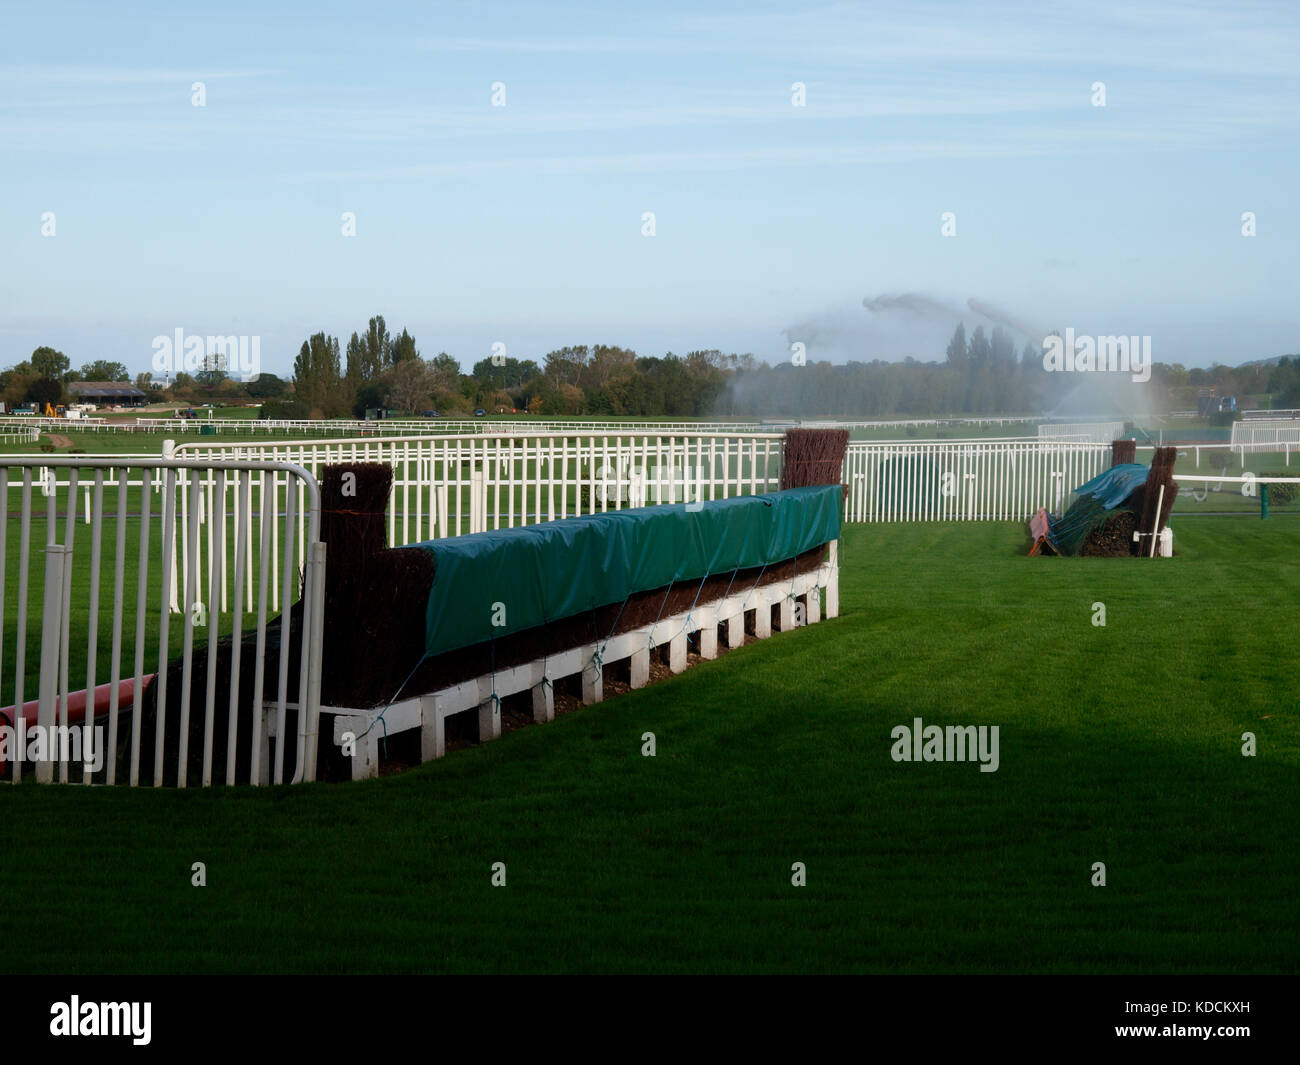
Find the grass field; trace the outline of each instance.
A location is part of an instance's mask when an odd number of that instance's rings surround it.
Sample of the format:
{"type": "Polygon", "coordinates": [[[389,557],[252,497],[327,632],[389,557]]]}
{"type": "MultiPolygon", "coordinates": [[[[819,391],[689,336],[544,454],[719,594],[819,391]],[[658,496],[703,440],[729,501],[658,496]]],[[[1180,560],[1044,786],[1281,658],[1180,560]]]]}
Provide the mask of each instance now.
{"type": "Polygon", "coordinates": [[[390,778],[355,784],[179,793],[25,785],[0,789],[0,933],[6,972],[691,971],[1296,972],[1300,950],[1297,778],[1300,738],[1293,689],[1300,639],[1292,611],[1300,586],[1300,521],[1199,517],[1178,525],[1178,557],[1170,561],[1026,559],[1019,524],[850,526],[844,534],[841,619],[748,646],[667,681],[390,778]],[[892,762],[890,730],[917,717],[929,724],[999,725],[1001,766],[892,762]],[[791,887],[791,863],[807,863],[807,887],[791,887]],[[206,862],[207,887],[191,887],[191,863],[206,862]],[[491,887],[492,863],[506,862],[508,887],[491,887]],[[1108,886],[1090,886],[1093,862],[1106,862],[1108,886]],[[658,756],[641,757],[643,732],[656,733],[658,756]],[[1257,735],[1258,757],[1241,756],[1245,731],[1257,735]],[[1106,604],[1106,627],[1093,626],[1094,602],[1106,604]]]}

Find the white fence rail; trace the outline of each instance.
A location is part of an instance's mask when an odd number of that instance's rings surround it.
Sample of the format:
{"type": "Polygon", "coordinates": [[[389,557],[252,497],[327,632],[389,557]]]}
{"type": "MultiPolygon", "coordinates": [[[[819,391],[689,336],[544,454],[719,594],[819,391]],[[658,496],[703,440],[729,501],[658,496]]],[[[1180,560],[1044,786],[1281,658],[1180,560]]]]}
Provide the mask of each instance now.
{"type": "Polygon", "coordinates": [[[1289,447],[1300,443],[1300,419],[1281,419],[1255,420],[1233,422],[1231,444],[1236,449],[1243,448],[1281,450],[1283,445],[1289,447]]]}
{"type": "Polygon", "coordinates": [[[12,432],[24,430],[37,435],[50,431],[65,432],[70,430],[79,432],[113,430],[120,428],[118,424],[109,422],[99,418],[78,418],[70,419],[31,414],[25,415],[6,415],[0,418],[0,432],[12,432]]]}
{"type": "Polygon", "coordinates": [[[1081,442],[1086,443],[1108,443],[1121,437],[1124,431],[1124,422],[1109,422],[1079,423],[1051,423],[1039,425],[1037,435],[1040,440],[1081,442]]]}
{"type": "MultiPolygon", "coordinates": [[[[340,462],[382,462],[394,467],[394,489],[388,513],[388,541],[393,545],[637,505],[710,499],[775,490],[780,484],[780,434],[658,436],[625,434],[539,434],[521,437],[396,438],[254,444],[180,444],[175,452],[203,460],[222,458],[273,460],[297,463],[318,476],[324,465],[340,462]]],[[[1109,466],[1109,444],[1014,440],[984,441],[850,442],[845,460],[844,481],[850,486],[844,514],[847,521],[1027,519],[1039,506],[1057,507],[1071,489],[1109,466]]]]}
{"type": "Polygon", "coordinates": [[[6,422],[0,425],[0,443],[11,444],[29,444],[37,442],[41,431],[38,426],[19,423],[6,422]]]}
{"type": "Polygon", "coordinates": [[[78,778],[86,782],[141,784],[146,703],[154,719],[152,771],[145,782],[210,785],[215,780],[261,784],[313,780],[316,766],[325,552],[319,540],[319,492],[312,474],[290,463],[109,456],[0,456],[0,690],[4,690],[4,669],[12,670],[13,703],[1,723],[8,780],[21,781],[26,746],[40,782],[78,778]],[[286,557],[305,557],[298,634],[292,633],[289,604],[299,590],[294,569],[267,564],[277,538],[286,557]],[[214,605],[228,587],[235,603],[248,596],[250,618],[235,611],[224,626],[214,605]],[[215,501],[206,529],[206,565],[198,517],[205,486],[215,501]],[[31,654],[31,599],[42,604],[38,660],[31,654]],[[274,628],[268,618],[273,583],[286,608],[274,628]],[[299,645],[296,695],[290,700],[290,648],[299,645]],[[24,739],[33,724],[44,744],[39,758],[24,739]],[[170,620],[174,587],[184,616],[174,628],[170,620]],[[180,692],[169,692],[169,671],[178,660],[180,692]],[[290,710],[296,719],[296,748],[287,722],[290,710]],[[32,558],[43,537],[44,567],[32,558]],[[90,507],[78,509],[83,488],[90,507]],[[202,706],[202,728],[191,714],[202,706]],[[177,574],[178,539],[184,566],[177,574]],[[278,693],[263,703],[269,685],[278,693]],[[35,491],[46,503],[33,507],[35,491]],[[230,693],[218,706],[218,691],[230,693]]]}
{"type": "Polygon", "coordinates": [[[845,477],[849,487],[845,517],[846,521],[881,522],[948,520],[1027,520],[1039,507],[1059,508],[1070,490],[1105,470],[1110,465],[1110,444],[1059,442],[931,442],[882,443],[850,442],[845,462],[845,477]]]}
{"type": "Polygon", "coordinates": [[[781,434],[733,434],[571,433],[487,436],[396,437],[325,441],[177,445],[174,453],[204,461],[220,459],[296,462],[317,477],[326,464],[380,461],[394,468],[394,489],[388,513],[390,546],[640,505],[717,499],[776,490],[780,481],[781,434]]]}
{"type": "Polygon", "coordinates": [[[1260,420],[1264,421],[1273,420],[1300,420],[1300,409],[1285,409],[1267,410],[1258,409],[1254,410],[1247,410],[1242,412],[1242,420],[1247,421],[1260,420]]]}

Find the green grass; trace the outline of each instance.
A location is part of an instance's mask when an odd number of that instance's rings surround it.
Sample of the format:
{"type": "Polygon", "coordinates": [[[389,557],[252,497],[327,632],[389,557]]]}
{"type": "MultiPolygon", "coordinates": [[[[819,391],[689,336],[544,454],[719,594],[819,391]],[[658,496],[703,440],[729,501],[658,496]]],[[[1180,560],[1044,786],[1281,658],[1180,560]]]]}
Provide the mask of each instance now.
{"type": "MultiPolygon", "coordinates": [[[[261,406],[231,406],[211,408],[211,414],[214,419],[255,419],[260,417],[261,406]]],[[[205,410],[201,413],[205,416],[209,412],[205,410]]]]}
{"type": "Polygon", "coordinates": [[[1180,524],[1177,557],[1171,561],[1024,559],[1024,530],[1017,524],[852,526],[844,534],[841,619],[748,646],[670,680],[391,778],[355,784],[179,793],[35,786],[0,789],[0,926],[7,972],[698,971],[1295,972],[1300,949],[1297,775],[1300,742],[1292,688],[1300,634],[1291,620],[1300,583],[1300,522],[1201,518],[1180,524]],[[894,764],[889,730],[918,716],[933,724],[999,724],[1001,769],[985,774],[973,764],[894,764]],[[491,863],[507,863],[508,887],[490,887],[491,863]],[[207,888],[189,886],[194,861],[207,863],[207,888]],[[1258,736],[1259,757],[1241,757],[1242,732],[1258,736]],[[1091,865],[1106,862],[1108,887],[1090,887],[1091,865]],[[790,886],[794,861],[807,863],[808,887],[790,886]],[[656,733],[658,757],[640,756],[643,732],[656,733]],[[1092,625],[1093,602],[1106,603],[1106,627],[1092,625]]]}

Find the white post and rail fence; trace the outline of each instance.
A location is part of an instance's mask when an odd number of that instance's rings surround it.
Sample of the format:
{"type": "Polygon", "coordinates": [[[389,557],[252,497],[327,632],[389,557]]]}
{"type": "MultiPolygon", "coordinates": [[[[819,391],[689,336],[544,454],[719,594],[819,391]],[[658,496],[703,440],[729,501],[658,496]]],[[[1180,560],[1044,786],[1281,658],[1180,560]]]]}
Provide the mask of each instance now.
{"type": "Polygon", "coordinates": [[[25,753],[34,760],[37,780],[140,784],[291,783],[314,779],[316,761],[325,549],[319,538],[319,489],[310,472],[287,462],[108,456],[0,456],[0,691],[14,693],[0,726],[1,779],[22,780],[25,753]],[[302,556],[303,568],[270,565],[269,543],[278,535],[287,557],[302,556]],[[249,610],[222,613],[209,609],[229,581],[234,604],[247,599],[249,610]],[[201,532],[199,502],[207,485],[213,489],[212,519],[201,532]],[[273,587],[286,608],[275,625],[268,621],[273,587]],[[200,540],[208,540],[206,564],[200,569],[200,540]],[[278,505],[272,495],[276,483],[287,486],[278,505]],[[182,617],[173,623],[171,605],[177,601],[182,617]],[[178,543],[185,566],[177,575],[178,543]]]}

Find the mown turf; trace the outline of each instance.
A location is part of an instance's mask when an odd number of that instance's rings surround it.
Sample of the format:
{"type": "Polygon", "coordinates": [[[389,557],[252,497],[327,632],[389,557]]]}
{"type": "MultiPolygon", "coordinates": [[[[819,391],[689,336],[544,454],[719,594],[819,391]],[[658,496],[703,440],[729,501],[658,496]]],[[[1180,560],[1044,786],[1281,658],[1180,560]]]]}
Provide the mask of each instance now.
{"type": "Polygon", "coordinates": [[[0,967],[10,972],[661,971],[1296,971],[1300,936],[1297,777],[1300,737],[1295,708],[1300,521],[1199,518],[1177,522],[1180,557],[1168,561],[1023,559],[1023,528],[1013,524],[854,526],[845,532],[842,618],[746,647],[663,683],[392,778],[352,785],[178,793],[26,785],[0,788],[0,967]],[[928,724],[999,724],[1001,768],[993,774],[967,764],[892,762],[890,730],[919,716],[928,724]],[[807,887],[791,887],[791,863],[807,863],[807,887]],[[207,887],[191,887],[191,863],[206,862],[207,887]],[[1241,756],[1244,731],[1258,736],[1258,757],[1241,756]],[[493,862],[506,863],[507,887],[490,886],[493,862]],[[1106,862],[1107,887],[1091,886],[1093,862],[1106,862]],[[644,732],[656,733],[657,757],[641,756],[644,732]],[[1106,627],[1093,626],[1094,602],[1106,604],[1106,627]]]}

